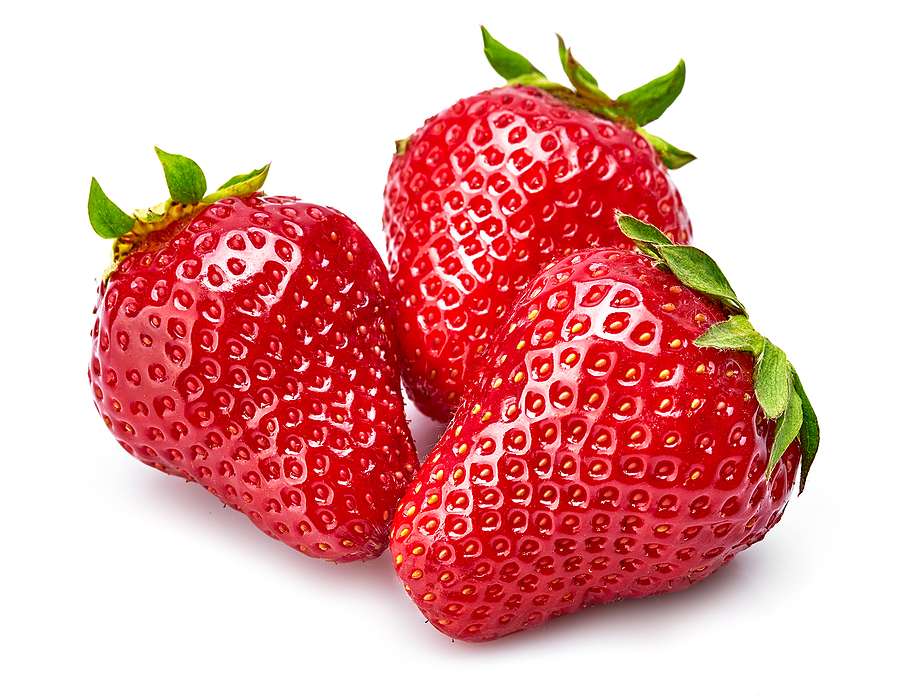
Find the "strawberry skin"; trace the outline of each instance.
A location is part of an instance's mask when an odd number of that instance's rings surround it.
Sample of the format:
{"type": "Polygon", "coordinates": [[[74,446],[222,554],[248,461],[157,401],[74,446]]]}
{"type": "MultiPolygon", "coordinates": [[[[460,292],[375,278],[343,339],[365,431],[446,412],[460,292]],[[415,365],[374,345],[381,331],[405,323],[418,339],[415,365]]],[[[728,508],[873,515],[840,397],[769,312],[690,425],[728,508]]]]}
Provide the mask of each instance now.
{"type": "Polygon", "coordinates": [[[436,628],[453,638],[479,643],[532,627],[592,604],[682,590],[708,576],[763,536],[781,518],[796,480],[801,459],[798,440],[792,441],[766,477],[777,422],[766,418],[754,392],[754,357],[750,353],[700,346],[699,337],[726,317],[721,305],[693,291],[641,253],[604,249],[574,253],[539,273],[514,304],[502,332],[492,344],[455,417],[401,502],[393,525],[391,546],[396,572],[416,605],[436,628]]]}
{"type": "Polygon", "coordinates": [[[513,300],[544,264],[567,253],[594,246],[634,247],[615,225],[614,210],[620,209],[656,225],[678,244],[691,240],[691,225],[680,196],[656,150],[636,130],[576,108],[536,87],[511,84],[464,99],[428,120],[406,143],[404,151],[393,158],[385,189],[384,223],[391,280],[400,295],[398,321],[404,381],[417,407],[429,417],[448,421],[472,372],[472,365],[501,325],[513,300]]]}
{"type": "Polygon", "coordinates": [[[352,221],[335,210],[291,198],[259,195],[223,198],[140,238],[101,286],[89,373],[95,404],[110,431],[128,452],[149,466],[199,483],[226,504],[246,514],[265,533],[306,554],[336,562],[373,558],[384,550],[394,508],[419,465],[404,413],[395,356],[396,342],[389,310],[387,272],[371,242],[352,221]]]}

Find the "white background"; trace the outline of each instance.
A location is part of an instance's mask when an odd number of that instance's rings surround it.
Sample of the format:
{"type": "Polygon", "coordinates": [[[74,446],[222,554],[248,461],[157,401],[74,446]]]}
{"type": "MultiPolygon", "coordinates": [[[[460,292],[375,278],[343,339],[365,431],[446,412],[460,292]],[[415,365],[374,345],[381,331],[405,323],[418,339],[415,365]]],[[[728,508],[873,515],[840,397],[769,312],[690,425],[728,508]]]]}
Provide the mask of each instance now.
{"type": "MultiPolygon", "coordinates": [[[[898,184],[896,11],[887,3],[557,2],[555,16],[510,3],[423,3],[154,2],[85,2],[14,3],[0,27],[2,151],[2,480],[0,484],[0,681],[8,698],[274,697],[386,695],[437,698],[481,697],[758,698],[813,697],[826,691],[859,698],[887,698],[897,683],[898,396],[897,347],[898,184]],[[824,441],[807,489],[767,538],[705,582],[683,593],[592,608],[534,631],[480,646],[451,641],[427,625],[399,585],[388,559],[342,566],[313,561],[268,538],[200,488],[141,466],[112,440],[92,406],[86,374],[96,281],[108,261],[109,246],[89,228],[85,205],[92,174],[125,210],[154,204],[167,196],[153,145],[193,157],[214,184],[273,160],[266,190],[335,206],[354,218],[382,249],[381,195],[394,143],[456,99],[502,83],[482,57],[479,24],[560,81],[554,33],[559,31],[608,93],[622,93],[686,61],[689,76],[683,95],[651,131],[699,157],[674,175],[693,220],[696,243],[718,259],[760,330],[787,351],[819,413],[824,441]]],[[[436,426],[412,413],[415,435],[423,454],[437,437],[436,426]]]]}

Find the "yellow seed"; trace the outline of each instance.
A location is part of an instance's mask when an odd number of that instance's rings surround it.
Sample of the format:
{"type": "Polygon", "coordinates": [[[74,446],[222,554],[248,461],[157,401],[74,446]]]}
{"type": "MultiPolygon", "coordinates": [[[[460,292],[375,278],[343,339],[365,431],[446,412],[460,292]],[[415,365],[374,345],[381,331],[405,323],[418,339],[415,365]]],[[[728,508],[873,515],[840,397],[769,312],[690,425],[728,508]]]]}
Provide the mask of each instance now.
{"type": "Polygon", "coordinates": [[[481,407],[480,404],[476,404],[473,408],[471,412],[474,416],[476,414],[480,411],[481,407]]]}
{"type": "Polygon", "coordinates": [[[675,305],[671,303],[667,303],[662,306],[662,310],[669,312],[674,311],[675,307],[675,305]]]}
{"type": "Polygon", "coordinates": [[[435,600],[436,596],[432,593],[428,593],[423,596],[423,600],[427,601],[428,602],[435,600]]]}
{"type": "Polygon", "coordinates": [[[707,316],[703,313],[699,313],[695,315],[695,319],[696,321],[701,323],[707,320],[707,316]]]}
{"type": "Polygon", "coordinates": [[[571,331],[572,333],[577,334],[581,332],[584,328],[584,326],[581,322],[577,322],[572,326],[571,331]]]}
{"type": "Polygon", "coordinates": [[[626,379],[633,380],[637,375],[637,371],[635,368],[631,368],[626,371],[625,376],[626,379]]]}
{"type": "Polygon", "coordinates": [[[672,405],[672,403],[671,399],[667,398],[662,400],[659,406],[660,410],[661,410],[665,411],[670,409],[672,405]]]}
{"type": "Polygon", "coordinates": [[[648,332],[644,332],[646,333],[641,334],[638,339],[640,342],[645,343],[650,341],[652,337],[652,333],[648,332]]]}
{"type": "Polygon", "coordinates": [[[427,499],[427,503],[430,505],[434,505],[435,504],[439,501],[439,497],[436,495],[432,495],[427,499]]]}
{"type": "Polygon", "coordinates": [[[492,415],[490,411],[487,411],[482,415],[481,422],[486,422],[490,419],[491,415],[492,415]]]}
{"type": "Polygon", "coordinates": [[[554,332],[552,331],[548,331],[548,332],[544,334],[542,338],[542,342],[546,343],[550,341],[554,336],[554,332]]]}
{"type": "Polygon", "coordinates": [[[494,444],[493,440],[489,439],[486,439],[482,445],[482,450],[485,451],[489,451],[493,449],[494,448],[494,444]]]}
{"type": "Polygon", "coordinates": [[[669,445],[675,444],[677,441],[677,437],[673,435],[666,437],[665,442],[668,446],[669,445]]]}
{"type": "Polygon", "coordinates": [[[409,517],[415,514],[416,510],[415,506],[411,505],[404,514],[408,517],[409,517]]]}
{"type": "Polygon", "coordinates": [[[696,369],[696,373],[701,374],[706,372],[706,368],[704,364],[700,364],[696,369]]]}
{"type": "Polygon", "coordinates": [[[521,382],[524,378],[525,374],[521,371],[520,371],[518,372],[517,372],[513,379],[513,381],[517,383],[521,382]]]}
{"type": "Polygon", "coordinates": [[[459,447],[457,451],[458,455],[462,456],[466,453],[468,448],[466,443],[462,443],[459,447]]]}
{"type": "Polygon", "coordinates": [[[525,343],[524,339],[517,344],[517,349],[520,350],[524,348],[526,343],[525,343]]]}
{"type": "Polygon", "coordinates": [[[559,395],[559,400],[565,402],[569,401],[572,397],[572,393],[571,392],[567,390],[563,390],[559,395]]]}
{"type": "Polygon", "coordinates": [[[411,578],[414,579],[418,579],[422,577],[424,573],[420,570],[416,569],[411,574],[411,578]]]}
{"type": "Polygon", "coordinates": [[[395,560],[397,565],[401,564],[403,560],[403,558],[401,554],[398,554],[395,560]]]}
{"type": "Polygon", "coordinates": [[[492,382],[492,388],[496,388],[499,387],[502,383],[502,379],[498,377],[492,382]]]}
{"type": "Polygon", "coordinates": [[[497,362],[498,366],[504,364],[507,358],[507,357],[506,353],[499,358],[497,362]]]}
{"type": "Polygon", "coordinates": [[[444,471],[443,469],[439,469],[434,475],[435,480],[442,480],[444,476],[444,471]]]}
{"type": "Polygon", "coordinates": [[[538,316],[539,312],[537,309],[533,309],[528,315],[528,320],[532,320],[538,316]]]}
{"type": "Polygon", "coordinates": [[[543,375],[549,372],[551,368],[551,364],[549,362],[545,362],[539,369],[539,373],[543,375]]]}
{"type": "Polygon", "coordinates": [[[421,545],[417,545],[417,546],[413,548],[412,553],[415,555],[421,555],[424,551],[424,547],[421,545]]]}
{"type": "Polygon", "coordinates": [[[700,400],[695,398],[692,402],[690,406],[692,410],[693,409],[696,410],[701,405],[701,401],[700,400]]]}
{"type": "Polygon", "coordinates": [[[678,339],[674,339],[669,343],[669,347],[673,349],[677,349],[681,347],[682,345],[682,341],[678,339]]]}
{"type": "Polygon", "coordinates": [[[567,355],[564,359],[564,363],[569,364],[569,365],[574,364],[577,359],[577,357],[576,353],[572,352],[567,355]]]}
{"type": "Polygon", "coordinates": [[[410,528],[406,526],[404,526],[399,532],[398,537],[402,538],[406,537],[410,532],[410,528]]]}
{"type": "Polygon", "coordinates": [[[600,398],[600,394],[596,392],[593,392],[590,396],[588,400],[588,404],[592,405],[596,404],[599,400],[600,398]]]}
{"type": "Polygon", "coordinates": [[[515,405],[511,405],[507,410],[505,415],[509,418],[510,418],[514,417],[517,413],[518,409],[515,405]]]}
{"type": "Polygon", "coordinates": [[[450,573],[446,572],[440,576],[440,580],[445,582],[451,579],[452,575],[450,573]]]}
{"type": "Polygon", "coordinates": [[[464,476],[464,472],[462,469],[458,469],[454,472],[453,476],[454,480],[458,481],[462,479],[464,476]]]}
{"type": "Polygon", "coordinates": [[[671,371],[667,369],[663,369],[658,375],[659,379],[664,381],[671,377],[671,371]]]}

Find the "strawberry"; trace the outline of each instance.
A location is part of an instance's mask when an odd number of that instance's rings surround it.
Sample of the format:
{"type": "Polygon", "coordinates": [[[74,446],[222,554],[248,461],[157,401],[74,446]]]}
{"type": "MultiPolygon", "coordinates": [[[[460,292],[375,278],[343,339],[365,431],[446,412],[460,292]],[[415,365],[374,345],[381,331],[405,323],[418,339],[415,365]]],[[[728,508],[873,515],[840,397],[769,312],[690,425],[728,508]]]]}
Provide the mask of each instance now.
{"type": "Polygon", "coordinates": [[[193,160],[157,150],[172,196],[163,204],[130,217],[109,200],[94,179],[90,188],[89,215],[97,234],[114,240],[114,265],[100,285],[89,372],[95,405],[110,431],[126,451],[147,465],[202,485],[224,503],[244,513],[265,533],[310,556],[343,562],[377,557],[385,549],[394,508],[419,465],[403,408],[385,266],[371,242],[353,222],[338,211],[290,197],[272,197],[259,192],[269,167],[232,179],[207,197],[205,176],[193,160]]]}
{"type": "Polygon", "coordinates": [[[479,643],[532,627],[592,604],[681,590],[703,579],[764,536],[780,520],[798,476],[802,490],[818,445],[818,423],[795,370],[780,349],[755,331],[717,265],[694,247],[672,245],[656,228],[624,216],[621,224],[645,253],[600,248],[569,254],[537,275],[511,307],[506,327],[493,341],[455,417],[405,495],[393,524],[391,546],[396,572],[414,602],[436,628],[454,638],[479,643]]]}
{"type": "Polygon", "coordinates": [[[570,252],[593,246],[633,247],[615,224],[614,209],[626,210],[662,229],[676,243],[691,241],[691,223],[667,169],[679,167],[694,157],[645,132],[643,125],[659,117],[680,93],[686,75],[683,61],[669,74],[612,100],[597,87],[596,81],[575,59],[560,38],[560,57],[575,90],[551,82],[526,59],[502,45],[482,28],[487,59],[509,84],[463,99],[426,121],[418,131],[399,144],[385,183],[383,223],[386,235],[390,277],[399,294],[398,327],[403,378],[409,394],[422,413],[440,421],[449,420],[477,359],[501,325],[514,298],[546,262],[570,252]]]}

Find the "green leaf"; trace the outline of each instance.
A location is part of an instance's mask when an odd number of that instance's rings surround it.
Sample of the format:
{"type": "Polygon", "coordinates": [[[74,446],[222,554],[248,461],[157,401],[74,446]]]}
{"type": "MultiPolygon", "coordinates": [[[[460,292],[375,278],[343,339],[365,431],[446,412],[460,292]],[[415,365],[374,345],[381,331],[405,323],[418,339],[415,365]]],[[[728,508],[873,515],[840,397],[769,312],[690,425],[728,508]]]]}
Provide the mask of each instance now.
{"type": "Polygon", "coordinates": [[[673,244],[658,247],[659,255],[679,280],[689,287],[719,301],[738,313],[746,314],[744,307],[738,300],[734,291],[715,261],[704,252],[691,246],[673,244]]]}
{"type": "Polygon", "coordinates": [[[749,352],[756,356],[762,352],[765,338],[755,330],[746,315],[738,314],[712,326],[701,336],[693,342],[697,347],[712,347],[722,349],[731,349],[749,352]]]}
{"type": "Polygon", "coordinates": [[[775,466],[784,453],[800,432],[803,421],[803,412],[800,397],[796,391],[790,390],[789,397],[784,411],[778,419],[776,425],[776,429],[767,467],[766,476],[770,476],[775,466]]]}
{"type": "Polygon", "coordinates": [[[506,80],[511,81],[521,76],[530,75],[544,75],[522,55],[510,49],[492,37],[485,27],[481,26],[485,55],[488,61],[497,73],[506,80]]]}
{"type": "Polygon", "coordinates": [[[115,239],[131,231],[137,221],[127,214],[111,201],[105,194],[96,179],[92,177],[88,200],[88,215],[92,227],[99,236],[106,239],[115,239]]]}
{"type": "Polygon", "coordinates": [[[557,34],[559,54],[565,73],[578,94],[584,96],[588,99],[587,109],[613,121],[621,121],[622,114],[614,108],[612,99],[604,92],[599,89],[596,79],[573,56],[571,48],[567,48],[561,36],[557,34]]]}
{"type": "Polygon", "coordinates": [[[633,241],[639,249],[649,255],[658,257],[657,246],[662,245],[671,245],[672,241],[668,238],[656,227],[651,224],[642,221],[630,215],[617,211],[615,216],[621,231],[633,241]]]}
{"type": "Polygon", "coordinates": [[[799,493],[803,492],[809,472],[819,447],[820,433],[818,419],[810,401],[803,388],[796,370],[791,366],[794,390],[800,398],[803,420],[799,435],[801,447],[801,469],[799,487],[799,493]]]}
{"type": "Polygon", "coordinates": [[[634,90],[620,95],[615,101],[617,106],[621,109],[638,124],[642,126],[659,118],[676,99],[682,91],[684,85],[686,72],[685,64],[682,59],[674,70],[664,76],[657,78],[634,90]]]}
{"type": "Polygon", "coordinates": [[[261,168],[244,175],[239,175],[232,178],[219,187],[216,191],[202,199],[202,203],[211,203],[227,197],[237,197],[246,196],[258,191],[261,189],[269,172],[270,163],[261,168]]]}
{"type": "Polygon", "coordinates": [[[658,153],[664,165],[671,170],[675,170],[696,159],[694,155],[688,152],[679,149],[660,138],[648,132],[641,127],[637,127],[635,131],[645,137],[658,153]]]}
{"type": "Polygon", "coordinates": [[[173,202],[185,205],[193,205],[198,203],[203,197],[206,192],[207,184],[204,173],[194,161],[184,156],[166,153],[157,147],[155,150],[163,168],[170,195],[173,202]]]}
{"type": "Polygon", "coordinates": [[[775,419],[782,415],[787,407],[792,391],[792,379],[785,353],[765,338],[762,351],[759,356],[756,364],[754,376],[755,394],[766,416],[771,419],[775,419]]]}

